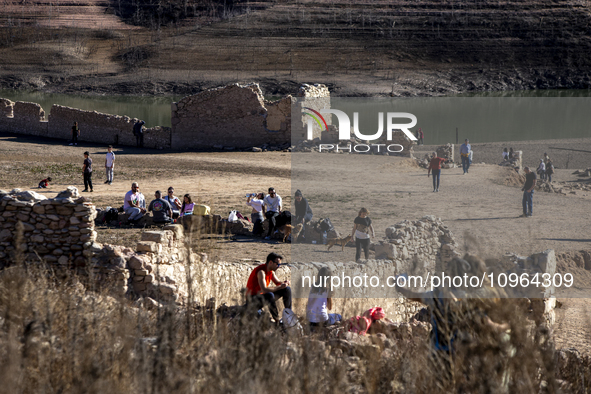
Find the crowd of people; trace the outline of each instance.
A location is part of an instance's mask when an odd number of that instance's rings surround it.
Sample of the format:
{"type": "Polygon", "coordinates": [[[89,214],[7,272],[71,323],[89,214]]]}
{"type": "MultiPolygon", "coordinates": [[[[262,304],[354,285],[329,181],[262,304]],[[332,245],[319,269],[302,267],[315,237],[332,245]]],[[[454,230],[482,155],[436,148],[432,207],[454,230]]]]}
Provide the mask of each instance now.
{"type": "Polygon", "coordinates": [[[148,212],[152,212],[154,223],[159,224],[174,223],[178,218],[193,214],[195,207],[190,194],[184,194],[182,203],[175,195],[173,186],[169,187],[167,195],[163,197],[160,190],[155,191],[153,199],[146,209],[146,200],[140,189],[138,182],[133,182],[131,186],[131,190],[125,193],[123,211],[128,214],[128,221],[132,224],[136,223],[148,212]]]}

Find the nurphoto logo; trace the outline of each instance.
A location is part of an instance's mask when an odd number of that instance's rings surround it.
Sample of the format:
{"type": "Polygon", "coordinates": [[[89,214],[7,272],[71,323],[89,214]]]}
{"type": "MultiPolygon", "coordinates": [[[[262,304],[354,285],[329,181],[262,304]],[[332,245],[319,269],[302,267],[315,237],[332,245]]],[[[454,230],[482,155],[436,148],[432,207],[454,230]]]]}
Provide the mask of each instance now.
{"type": "MultiPolygon", "coordinates": [[[[414,141],[418,140],[409,129],[413,127],[417,124],[417,120],[416,116],[410,113],[402,112],[378,112],[378,130],[373,134],[363,134],[359,129],[359,112],[353,112],[353,133],[356,138],[366,141],[374,141],[380,139],[384,133],[384,123],[386,123],[386,141],[392,141],[392,136],[394,131],[399,130],[403,132],[410,140],[414,141]],[[399,123],[399,119],[406,119],[411,121],[404,123],[399,123]]],[[[318,111],[308,107],[303,107],[302,111],[304,115],[308,115],[307,122],[307,139],[311,141],[314,137],[313,127],[316,122],[322,131],[328,130],[328,125],[323,115],[330,114],[335,115],[338,121],[338,141],[351,141],[351,122],[349,116],[343,111],[336,109],[322,109],[318,111]]],[[[384,146],[387,152],[392,152],[397,153],[403,151],[403,146],[399,144],[349,144],[345,146],[339,146],[337,142],[336,144],[319,144],[319,152],[338,151],[344,151],[362,153],[369,152],[374,146],[379,153],[384,146]]]]}

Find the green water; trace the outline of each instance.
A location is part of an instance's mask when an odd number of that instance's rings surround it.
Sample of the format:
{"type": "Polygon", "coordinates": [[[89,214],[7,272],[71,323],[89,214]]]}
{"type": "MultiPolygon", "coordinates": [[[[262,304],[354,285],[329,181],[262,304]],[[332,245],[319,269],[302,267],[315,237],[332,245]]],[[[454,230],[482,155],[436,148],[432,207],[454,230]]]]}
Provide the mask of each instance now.
{"type": "MultiPolygon", "coordinates": [[[[553,91],[557,96],[551,96],[547,90],[543,92],[519,92],[450,97],[418,98],[353,99],[349,98],[332,98],[331,103],[332,108],[343,110],[353,123],[353,112],[359,112],[359,131],[366,135],[374,134],[378,129],[378,112],[405,112],[417,116],[417,124],[412,131],[422,128],[425,136],[425,144],[456,143],[456,130],[458,142],[462,142],[467,138],[473,143],[580,138],[591,137],[591,98],[588,91],[553,91]]],[[[400,123],[409,123],[409,120],[400,120],[400,123]]],[[[333,123],[338,123],[333,116],[333,123]]]]}
{"type": "MultiPolygon", "coordinates": [[[[419,98],[332,98],[332,108],[338,108],[349,114],[352,122],[352,112],[359,112],[361,133],[374,134],[378,127],[377,112],[408,112],[417,116],[418,122],[413,131],[420,127],[425,131],[425,144],[442,144],[456,141],[456,128],[459,141],[469,138],[473,142],[516,141],[591,137],[591,90],[535,90],[531,91],[497,92],[482,92],[451,97],[419,98]]],[[[82,109],[143,119],[148,127],[171,125],[171,103],[180,100],[183,96],[155,97],[123,96],[99,96],[60,94],[11,90],[0,90],[0,97],[16,101],[38,102],[49,115],[52,104],[57,104],[82,109]]]]}
{"type": "Polygon", "coordinates": [[[162,126],[171,127],[171,103],[179,100],[184,96],[154,97],[126,96],[97,96],[45,93],[41,92],[29,92],[14,90],[0,90],[0,98],[5,98],[15,101],[23,101],[32,102],[40,104],[45,111],[46,115],[50,114],[51,106],[55,104],[86,110],[117,115],[127,116],[144,120],[147,127],[162,126]]]}

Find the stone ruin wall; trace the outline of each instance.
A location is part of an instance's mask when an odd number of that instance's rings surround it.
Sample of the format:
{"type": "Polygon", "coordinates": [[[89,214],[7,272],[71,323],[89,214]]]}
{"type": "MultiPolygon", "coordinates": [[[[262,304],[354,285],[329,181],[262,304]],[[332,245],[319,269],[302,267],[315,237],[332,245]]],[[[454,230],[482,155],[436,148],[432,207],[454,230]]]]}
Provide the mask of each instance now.
{"type": "MultiPolygon", "coordinates": [[[[106,144],[136,146],[136,139],[133,133],[133,126],[138,119],[123,116],[100,113],[95,111],[87,111],[69,107],[57,105],[53,105],[49,117],[49,121],[48,134],[53,137],[65,139],[71,139],[71,131],[74,121],[78,122],[81,135],[79,140],[106,144]]],[[[148,148],[156,148],[170,149],[170,137],[171,129],[166,127],[144,128],[144,146],[148,148]]]]}
{"type": "MultiPolygon", "coordinates": [[[[331,109],[331,104],[330,93],[328,89],[325,85],[321,84],[312,85],[304,84],[299,90],[294,101],[295,106],[294,113],[299,113],[302,115],[292,119],[292,123],[291,127],[292,131],[292,145],[297,145],[307,139],[307,128],[308,122],[311,122],[312,128],[312,139],[319,138],[324,139],[329,138],[326,134],[328,130],[323,131],[317,123],[308,115],[304,115],[303,107],[307,107],[319,111],[322,109],[331,109]]],[[[325,115],[324,117],[329,127],[332,125],[332,115],[325,115]]]]}
{"type": "MultiPolygon", "coordinates": [[[[244,303],[242,290],[253,268],[263,261],[225,262],[209,262],[205,253],[188,252],[185,243],[191,237],[181,225],[168,225],[157,231],[143,231],[134,251],[129,247],[97,244],[94,223],[96,210],[93,204],[77,197],[77,189],[71,187],[52,200],[33,192],[0,192],[0,267],[13,263],[19,254],[26,261],[38,263],[40,259],[55,269],[75,271],[95,288],[105,288],[117,295],[130,297],[153,306],[171,302],[184,303],[190,297],[201,305],[211,302],[218,306],[224,303],[234,305],[244,303]]],[[[427,216],[415,221],[405,220],[387,228],[384,239],[373,245],[377,260],[370,260],[362,264],[349,263],[351,274],[366,272],[423,275],[428,271],[436,271],[457,256],[456,243],[451,232],[437,217],[427,216]]],[[[361,293],[357,299],[334,299],[335,311],[340,311],[346,317],[374,306],[382,306],[392,320],[398,322],[407,321],[421,309],[422,305],[401,297],[379,298],[367,298],[361,293]]],[[[556,258],[553,249],[526,257],[507,255],[503,258],[525,272],[546,272],[552,275],[556,272],[556,258]]],[[[533,288],[530,296],[536,322],[554,323],[554,289],[550,288],[543,294],[533,288]]],[[[290,266],[313,275],[320,266],[341,263],[291,263],[288,267],[280,267],[279,278],[292,279],[290,266]]],[[[306,299],[294,299],[294,309],[301,317],[305,315],[306,299]]]]}
{"type": "Polygon", "coordinates": [[[5,99],[0,99],[0,106],[2,109],[2,113],[0,113],[0,132],[15,132],[15,130],[20,134],[46,137],[48,134],[48,122],[46,121],[45,112],[39,104],[26,102],[15,102],[5,99]]]}
{"type": "MultiPolygon", "coordinates": [[[[8,132],[29,135],[70,140],[72,136],[71,131],[74,121],[78,122],[81,133],[79,140],[106,144],[115,144],[135,146],[136,142],[133,132],[133,125],[137,119],[133,119],[128,117],[101,113],[94,111],[87,111],[53,104],[50,116],[45,117],[45,112],[39,104],[23,102],[15,102],[5,99],[0,99],[0,107],[2,111],[0,115],[0,132],[8,132]]],[[[144,137],[144,146],[150,148],[161,148],[166,149],[170,148],[170,137],[171,129],[167,127],[145,128],[144,137]]]]}
{"type": "MultiPolygon", "coordinates": [[[[292,97],[288,96],[276,101],[265,101],[258,84],[244,85],[231,85],[205,91],[196,95],[186,97],[171,106],[171,114],[172,128],[164,127],[145,128],[144,137],[144,145],[149,148],[174,149],[248,148],[267,145],[287,147],[291,146],[292,134],[291,109],[292,97]]],[[[133,132],[133,125],[137,119],[124,116],[107,114],[57,105],[53,105],[49,116],[45,117],[45,111],[37,103],[15,102],[0,98],[0,132],[6,132],[71,140],[71,127],[77,120],[81,133],[79,140],[108,144],[135,146],[136,142],[133,132]]],[[[330,94],[324,85],[304,85],[297,94],[302,97],[323,97],[330,108],[330,94]]]]}
{"type": "Polygon", "coordinates": [[[171,144],[173,149],[188,148],[206,149],[214,147],[222,148],[226,146],[234,148],[247,148],[264,144],[279,145],[289,145],[291,141],[291,95],[275,102],[266,102],[258,84],[254,84],[242,86],[236,84],[229,86],[208,90],[195,95],[186,97],[176,103],[172,103],[172,140],[171,144]]]}
{"type": "Polygon", "coordinates": [[[34,192],[24,192],[16,191],[12,193],[0,192],[0,261],[5,261],[15,257],[15,253],[21,253],[26,260],[33,261],[43,260],[49,263],[64,266],[82,264],[88,254],[87,250],[96,238],[96,233],[94,229],[94,220],[96,213],[94,205],[83,198],[74,199],[71,195],[53,199],[48,199],[34,192]],[[17,236],[17,223],[21,223],[22,236],[17,236]]]}

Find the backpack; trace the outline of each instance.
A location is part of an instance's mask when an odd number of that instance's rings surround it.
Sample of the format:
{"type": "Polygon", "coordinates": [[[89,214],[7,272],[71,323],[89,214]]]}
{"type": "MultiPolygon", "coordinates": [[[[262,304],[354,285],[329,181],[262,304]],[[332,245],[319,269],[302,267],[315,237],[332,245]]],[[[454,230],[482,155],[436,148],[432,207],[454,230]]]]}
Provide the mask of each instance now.
{"type": "Polygon", "coordinates": [[[118,220],[118,216],[119,214],[118,209],[114,208],[111,208],[107,210],[104,216],[103,222],[107,224],[111,223],[112,221],[116,221],[118,220]]]}
{"type": "Polygon", "coordinates": [[[299,320],[295,314],[292,310],[288,308],[284,308],[282,313],[282,317],[283,325],[286,331],[289,336],[298,337],[303,336],[303,328],[299,320]]]}
{"type": "Polygon", "coordinates": [[[331,222],[329,218],[324,218],[326,219],[321,219],[318,224],[321,233],[322,232],[328,232],[334,229],[334,227],[331,222]]]}

